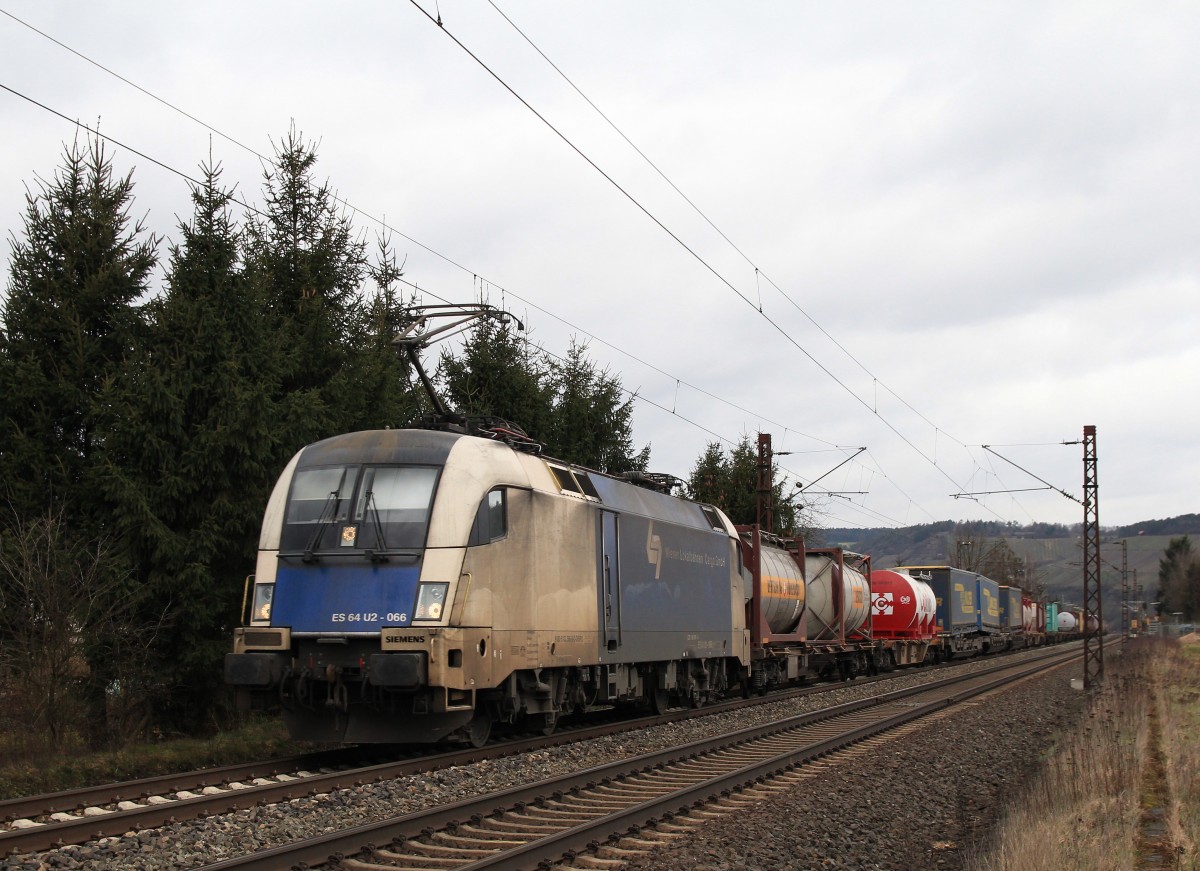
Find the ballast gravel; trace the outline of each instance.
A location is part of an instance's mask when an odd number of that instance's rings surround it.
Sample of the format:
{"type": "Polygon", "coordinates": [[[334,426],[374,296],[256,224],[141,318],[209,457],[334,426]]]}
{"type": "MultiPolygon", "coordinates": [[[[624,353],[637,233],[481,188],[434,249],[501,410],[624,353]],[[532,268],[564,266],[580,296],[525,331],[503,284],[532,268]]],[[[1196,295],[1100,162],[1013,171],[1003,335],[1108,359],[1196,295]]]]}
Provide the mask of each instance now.
{"type": "Polygon", "coordinates": [[[1069,689],[1069,678],[1060,670],[941,716],[871,754],[835,763],[802,787],[706,823],[694,835],[628,864],[627,870],[676,869],[699,871],[916,871],[925,869],[960,869],[971,852],[986,849],[991,831],[1008,799],[1019,797],[1021,786],[1060,737],[1077,725],[1086,707],[1085,694],[1069,689]]]}
{"type": "MultiPolygon", "coordinates": [[[[761,871],[784,869],[864,871],[961,868],[964,851],[984,838],[1005,796],[1015,790],[1058,734],[1071,728],[1087,705],[1083,694],[1068,689],[1068,673],[1061,670],[944,716],[869,754],[834,764],[799,788],[704,824],[695,835],[630,863],[629,869],[681,868],[690,871],[761,871]]],[[[127,869],[145,871],[198,867],[265,848],[601,765],[803,712],[930,680],[917,672],[879,686],[849,684],[827,692],[521,755],[428,773],[137,832],[89,844],[0,859],[0,871],[45,871],[49,869],[127,869]]],[[[997,664],[994,659],[969,662],[955,669],[976,670],[997,664]]]]}

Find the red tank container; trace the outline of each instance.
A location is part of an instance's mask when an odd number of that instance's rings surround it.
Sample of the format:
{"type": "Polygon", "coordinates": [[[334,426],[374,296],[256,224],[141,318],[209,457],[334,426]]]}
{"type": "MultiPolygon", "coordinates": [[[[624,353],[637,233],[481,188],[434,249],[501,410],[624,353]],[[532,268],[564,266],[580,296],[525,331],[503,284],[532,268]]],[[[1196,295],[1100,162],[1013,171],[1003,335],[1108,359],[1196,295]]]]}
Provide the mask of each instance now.
{"type": "Polygon", "coordinates": [[[887,570],[877,570],[871,572],[872,606],[872,626],[876,638],[930,639],[936,634],[936,600],[930,587],[925,582],[907,575],[887,570]]]}

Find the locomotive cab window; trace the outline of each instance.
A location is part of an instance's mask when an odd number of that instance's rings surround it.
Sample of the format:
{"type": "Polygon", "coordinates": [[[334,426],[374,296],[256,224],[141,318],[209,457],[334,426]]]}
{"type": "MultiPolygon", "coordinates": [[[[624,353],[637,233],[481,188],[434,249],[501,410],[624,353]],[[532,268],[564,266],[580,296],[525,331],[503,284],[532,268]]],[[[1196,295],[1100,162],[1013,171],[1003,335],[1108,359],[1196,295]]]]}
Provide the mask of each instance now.
{"type": "Polygon", "coordinates": [[[424,544],[426,528],[438,470],[428,467],[386,467],[368,467],[364,471],[353,518],[358,525],[356,533],[358,547],[384,550],[401,549],[420,549],[424,544]]]}
{"type": "Polygon", "coordinates": [[[289,496],[281,539],[281,550],[310,553],[325,551],[362,551],[416,550],[423,546],[438,473],[438,468],[417,466],[332,466],[297,470],[289,496]]]}
{"type": "Polygon", "coordinates": [[[505,489],[496,488],[490,491],[481,502],[476,514],[468,543],[469,546],[483,545],[505,537],[507,533],[507,502],[505,489]]]}
{"type": "Polygon", "coordinates": [[[330,538],[329,533],[345,521],[350,497],[357,475],[357,467],[330,466],[298,470],[293,480],[286,511],[281,548],[289,550],[305,550],[320,549],[330,538]]]}

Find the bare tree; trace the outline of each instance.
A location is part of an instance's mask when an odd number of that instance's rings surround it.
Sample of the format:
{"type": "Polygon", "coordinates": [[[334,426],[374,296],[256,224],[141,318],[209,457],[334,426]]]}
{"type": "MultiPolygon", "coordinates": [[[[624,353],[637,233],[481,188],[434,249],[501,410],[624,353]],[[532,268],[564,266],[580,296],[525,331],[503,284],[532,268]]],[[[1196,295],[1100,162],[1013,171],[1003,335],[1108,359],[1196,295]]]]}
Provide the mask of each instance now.
{"type": "MultiPolygon", "coordinates": [[[[81,690],[90,677],[89,652],[99,648],[112,655],[113,673],[127,678],[147,673],[145,652],[159,626],[141,626],[134,624],[135,604],[127,594],[126,578],[111,570],[107,542],[84,540],[67,527],[61,506],[29,521],[15,512],[0,541],[0,691],[6,699],[2,716],[10,727],[41,738],[53,749],[64,748],[72,736],[88,732],[86,721],[95,714],[85,706],[81,690]]],[[[125,695],[120,681],[106,690],[123,733],[128,727],[125,695]]]]}

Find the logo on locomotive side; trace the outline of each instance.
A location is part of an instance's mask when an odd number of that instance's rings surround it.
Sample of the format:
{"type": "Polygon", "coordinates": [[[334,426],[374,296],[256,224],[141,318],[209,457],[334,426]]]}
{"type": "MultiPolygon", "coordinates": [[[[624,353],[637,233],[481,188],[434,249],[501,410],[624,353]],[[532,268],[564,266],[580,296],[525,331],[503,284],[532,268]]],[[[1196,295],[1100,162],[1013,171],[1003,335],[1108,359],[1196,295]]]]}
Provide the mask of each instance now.
{"type": "Polygon", "coordinates": [[[651,519],[648,526],[646,549],[648,562],[655,566],[655,580],[660,579],[662,554],[661,536],[654,534],[653,523],[651,519]]]}

